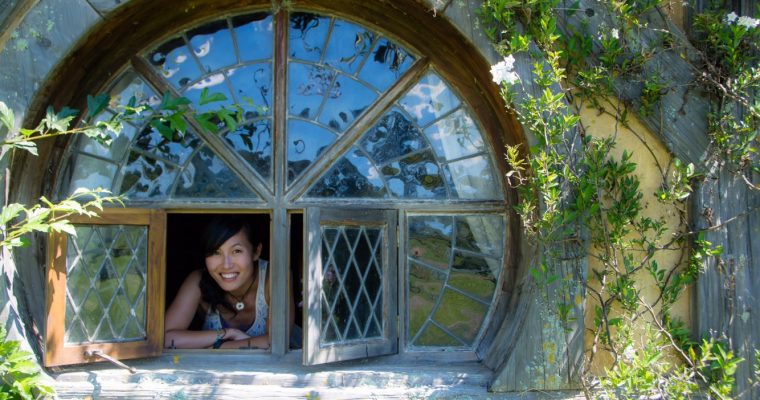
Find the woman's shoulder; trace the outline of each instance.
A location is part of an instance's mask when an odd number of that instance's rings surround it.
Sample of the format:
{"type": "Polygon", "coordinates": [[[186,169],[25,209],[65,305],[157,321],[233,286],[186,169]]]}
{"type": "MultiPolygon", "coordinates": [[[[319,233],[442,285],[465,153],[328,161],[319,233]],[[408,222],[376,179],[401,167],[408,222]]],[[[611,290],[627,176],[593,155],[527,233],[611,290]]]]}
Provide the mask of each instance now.
{"type": "Polygon", "coordinates": [[[196,270],[191,271],[185,279],[185,282],[190,283],[194,283],[198,284],[200,282],[202,274],[202,270],[200,269],[196,269],[196,270]]]}

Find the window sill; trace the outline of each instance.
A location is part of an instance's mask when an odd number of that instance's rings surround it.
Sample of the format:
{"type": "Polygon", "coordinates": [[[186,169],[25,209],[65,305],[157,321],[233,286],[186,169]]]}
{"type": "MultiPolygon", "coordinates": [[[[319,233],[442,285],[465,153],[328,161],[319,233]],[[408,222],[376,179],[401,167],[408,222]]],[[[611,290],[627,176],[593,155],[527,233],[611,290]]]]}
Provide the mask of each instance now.
{"type": "Polygon", "coordinates": [[[370,397],[393,398],[456,396],[494,396],[487,392],[487,386],[492,377],[492,371],[475,361],[456,361],[446,362],[416,359],[406,356],[391,356],[316,366],[301,366],[302,351],[293,351],[282,357],[273,356],[263,351],[199,351],[175,350],[166,352],[161,357],[125,362],[137,370],[135,374],[107,363],[63,368],[51,373],[55,381],[55,388],[60,398],[112,398],[116,397],[189,399],[194,398],[228,398],[237,400],[245,398],[259,398],[263,395],[274,398],[314,398],[316,393],[322,398],[366,398],[370,397]]]}

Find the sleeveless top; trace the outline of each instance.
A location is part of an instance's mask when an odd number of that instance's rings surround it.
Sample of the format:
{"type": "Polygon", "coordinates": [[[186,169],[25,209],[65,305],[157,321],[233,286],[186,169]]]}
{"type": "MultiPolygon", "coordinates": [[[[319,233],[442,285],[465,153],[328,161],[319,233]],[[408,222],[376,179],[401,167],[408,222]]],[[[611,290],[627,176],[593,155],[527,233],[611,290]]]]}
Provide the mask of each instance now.
{"type": "MultiPolygon", "coordinates": [[[[266,330],[268,315],[268,305],[265,296],[266,289],[265,288],[266,284],[262,285],[262,282],[266,282],[266,273],[268,262],[259,258],[258,263],[259,267],[258,282],[256,292],[256,299],[255,301],[256,313],[254,321],[250,327],[244,332],[249,336],[254,337],[266,334],[266,330]]],[[[202,330],[217,330],[228,327],[228,323],[222,319],[217,309],[209,307],[203,326],[202,330]]]]}

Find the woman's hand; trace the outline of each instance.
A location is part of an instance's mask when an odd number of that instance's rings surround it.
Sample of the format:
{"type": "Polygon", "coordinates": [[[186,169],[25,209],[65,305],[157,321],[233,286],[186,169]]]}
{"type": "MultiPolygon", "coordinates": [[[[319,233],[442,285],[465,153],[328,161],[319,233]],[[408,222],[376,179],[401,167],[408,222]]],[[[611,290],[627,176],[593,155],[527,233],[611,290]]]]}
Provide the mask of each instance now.
{"type": "Polygon", "coordinates": [[[244,332],[239,329],[235,328],[226,328],[226,333],[224,337],[223,336],[223,340],[228,341],[241,340],[250,338],[250,336],[244,332]]]}

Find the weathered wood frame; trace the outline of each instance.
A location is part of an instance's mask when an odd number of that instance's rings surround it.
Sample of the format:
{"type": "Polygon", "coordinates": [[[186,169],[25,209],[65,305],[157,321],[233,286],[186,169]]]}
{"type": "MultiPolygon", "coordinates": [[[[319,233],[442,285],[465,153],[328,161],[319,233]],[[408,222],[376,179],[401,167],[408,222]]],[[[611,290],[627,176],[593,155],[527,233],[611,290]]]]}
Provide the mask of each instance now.
{"type": "Polygon", "coordinates": [[[313,365],[396,353],[398,349],[398,339],[397,316],[398,312],[397,277],[397,210],[391,210],[345,210],[310,208],[306,210],[307,250],[304,254],[304,298],[306,306],[304,308],[304,338],[303,361],[304,365],[313,365]],[[324,346],[320,346],[321,296],[322,268],[322,242],[321,229],[322,225],[366,227],[381,227],[383,231],[382,245],[383,263],[382,267],[383,277],[383,326],[384,338],[324,346]]]}
{"type": "Polygon", "coordinates": [[[68,345],[64,343],[66,299],[68,234],[62,233],[52,233],[50,237],[48,263],[46,303],[47,322],[44,365],[49,367],[70,364],[90,363],[104,359],[87,355],[97,351],[117,359],[125,359],[160,355],[163,349],[164,319],[165,253],[166,213],[160,210],[136,209],[104,209],[97,218],[91,218],[75,216],[70,219],[72,223],[84,225],[135,225],[148,227],[148,243],[146,291],[146,339],[142,341],[119,343],[96,343],[77,345],[68,345]]]}

